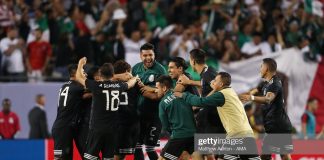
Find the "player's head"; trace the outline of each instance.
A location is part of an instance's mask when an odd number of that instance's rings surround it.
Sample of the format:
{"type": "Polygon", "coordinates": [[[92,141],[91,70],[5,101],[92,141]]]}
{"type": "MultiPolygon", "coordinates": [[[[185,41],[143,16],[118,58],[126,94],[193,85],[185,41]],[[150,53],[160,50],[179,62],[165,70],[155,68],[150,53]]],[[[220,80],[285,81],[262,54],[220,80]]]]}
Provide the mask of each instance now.
{"type": "Polygon", "coordinates": [[[173,87],[173,82],[171,77],[166,75],[163,75],[159,77],[156,81],[157,92],[159,96],[162,96],[173,87]]]}
{"type": "Polygon", "coordinates": [[[100,80],[99,67],[100,66],[93,66],[88,70],[87,74],[87,78],[91,80],[99,81],[100,80]]]}
{"type": "Polygon", "coordinates": [[[180,57],[176,57],[172,59],[171,59],[168,65],[168,69],[169,75],[172,79],[178,79],[181,74],[183,74],[188,67],[184,59],[180,57]]]}
{"type": "Polygon", "coordinates": [[[265,58],[264,60],[263,58],[263,63],[261,65],[260,73],[262,78],[266,78],[264,77],[268,74],[275,74],[277,69],[277,64],[275,60],[271,58],[265,58]]]}
{"type": "Polygon", "coordinates": [[[193,69],[196,72],[197,71],[196,66],[199,65],[205,65],[205,58],[206,54],[204,50],[200,49],[194,49],[190,51],[190,64],[193,69]]]}
{"type": "Polygon", "coordinates": [[[114,69],[112,64],[110,63],[105,63],[100,67],[99,72],[102,79],[103,80],[107,80],[112,78],[114,73],[114,69]]]}
{"type": "MultiPolygon", "coordinates": [[[[129,65],[126,61],[122,60],[118,60],[118,61],[114,63],[114,70],[115,74],[118,74],[129,73],[129,75],[130,75],[131,69],[130,63],[129,65]]],[[[123,78],[118,80],[124,81],[128,81],[131,77],[131,76],[125,76],[123,77],[121,77],[123,78]]]]}
{"type": "Polygon", "coordinates": [[[317,110],[318,106],[318,102],[316,98],[309,98],[307,102],[308,110],[312,111],[313,112],[317,110]]]}
{"type": "Polygon", "coordinates": [[[70,78],[72,78],[76,76],[76,73],[78,66],[77,64],[71,64],[68,66],[68,70],[70,78]]]}
{"type": "Polygon", "coordinates": [[[140,47],[140,57],[144,65],[144,67],[149,68],[153,66],[155,58],[154,47],[155,46],[149,43],[146,43],[140,47]]]}
{"type": "Polygon", "coordinates": [[[45,100],[46,102],[45,95],[43,94],[37,94],[35,98],[36,103],[40,105],[45,106],[45,100]]]}
{"type": "Polygon", "coordinates": [[[3,112],[7,113],[10,112],[11,104],[11,103],[10,99],[6,98],[5,99],[4,98],[2,102],[3,112]]]}
{"type": "Polygon", "coordinates": [[[213,81],[212,80],[210,85],[214,90],[218,91],[226,87],[229,87],[231,84],[231,77],[229,73],[225,72],[219,72],[213,81]]]}

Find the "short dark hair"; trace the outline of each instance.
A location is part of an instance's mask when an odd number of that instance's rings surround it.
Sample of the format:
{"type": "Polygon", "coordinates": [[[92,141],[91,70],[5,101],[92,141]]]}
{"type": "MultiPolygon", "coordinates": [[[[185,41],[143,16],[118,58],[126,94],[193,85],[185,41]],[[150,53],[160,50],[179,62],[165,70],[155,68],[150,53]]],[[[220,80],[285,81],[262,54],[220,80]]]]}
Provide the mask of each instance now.
{"type": "Polygon", "coordinates": [[[38,28],[34,29],[34,31],[38,31],[42,33],[43,33],[43,30],[41,28],[37,27],[38,28]]]}
{"type": "Polygon", "coordinates": [[[37,94],[35,98],[35,99],[37,102],[40,98],[45,96],[46,95],[39,93],[41,94],[37,94]]]}
{"type": "Polygon", "coordinates": [[[94,80],[95,73],[96,74],[100,73],[99,72],[99,66],[92,66],[87,72],[87,79],[94,80]]]}
{"type": "Polygon", "coordinates": [[[118,61],[114,63],[114,70],[115,74],[126,73],[124,72],[129,72],[131,71],[131,67],[130,64],[123,60],[118,60],[118,61]]]}
{"type": "Polygon", "coordinates": [[[109,78],[113,77],[114,71],[113,65],[110,63],[105,63],[100,67],[99,71],[100,69],[100,72],[101,76],[105,78],[109,78]]]}
{"type": "Polygon", "coordinates": [[[312,97],[310,97],[307,102],[307,104],[311,103],[317,100],[316,98],[312,97]]]}
{"type": "Polygon", "coordinates": [[[77,64],[70,64],[68,67],[69,76],[71,77],[75,76],[78,66],[77,64]]]}
{"type": "Polygon", "coordinates": [[[188,67],[187,63],[186,62],[183,58],[179,57],[174,57],[176,58],[172,58],[170,61],[170,62],[174,62],[177,67],[182,67],[184,72],[188,67]]]}
{"type": "Polygon", "coordinates": [[[162,75],[155,81],[158,82],[162,85],[167,87],[168,89],[173,87],[173,82],[171,77],[167,75],[162,75]]]}
{"type": "Polygon", "coordinates": [[[143,44],[140,48],[140,52],[142,52],[144,50],[153,50],[154,52],[154,48],[155,49],[153,44],[149,43],[147,43],[143,44]]]}
{"type": "Polygon", "coordinates": [[[275,60],[271,58],[264,58],[263,61],[263,63],[267,65],[270,72],[276,72],[277,68],[277,64],[275,60]]]}
{"type": "Polygon", "coordinates": [[[194,49],[190,51],[190,56],[195,62],[195,63],[199,64],[203,64],[205,63],[205,59],[206,53],[204,50],[200,49],[194,49]]]}
{"type": "Polygon", "coordinates": [[[11,100],[9,98],[5,98],[4,100],[3,98],[2,105],[8,104],[11,104],[11,100]]]}
{"type": "Polygon", "coordinates": [[[221,81],[223,82],[224,86],[230,86],[231,84],[231,75],[229,73],[225,72],[220,72],[216,75],[220,75],[221,77],[221,81]]]}

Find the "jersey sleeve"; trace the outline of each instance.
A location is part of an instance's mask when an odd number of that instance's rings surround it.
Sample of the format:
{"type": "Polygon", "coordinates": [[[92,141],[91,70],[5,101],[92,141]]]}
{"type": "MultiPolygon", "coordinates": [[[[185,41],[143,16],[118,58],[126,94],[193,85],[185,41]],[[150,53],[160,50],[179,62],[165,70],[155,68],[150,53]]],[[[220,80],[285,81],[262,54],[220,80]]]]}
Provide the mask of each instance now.
{"type": "Polygon", "coordinates": [[[305,112],[302,116],[302,123],[307,123],[308,121],[308,116],[305,112]]]}
{"type": "Polygon", "coordinates": [[[119,83],[120,87],[120,91],[122,92],[128,90],[128,84],[124,82],[121,82],[119,83]]]}
{"type": "Polygon", "coordinates": [[[87,89],[91,90],[89,91],[94,91],[97,86],[97,83],[93,80],[86,79],[85,84],[87,89]]]}
{"type": "Polygon", "coordinates": [[[183,95],[183,99],[189,104],[193,106],[206,107],[214,107],[223,106],[225,102],[225,100],[224,96],[221,92],[217,92],[207,97],[199,97],[195,95],[191,94],[187,92],[186,91],[183,95]]]}
{"type": "Polygon", "coordinates": [[[276,96],[277,94],[278,93],[280,88],[276,83],[272,83],[267,90],[267,92],[271,92],[275,94],[276,96]]]}

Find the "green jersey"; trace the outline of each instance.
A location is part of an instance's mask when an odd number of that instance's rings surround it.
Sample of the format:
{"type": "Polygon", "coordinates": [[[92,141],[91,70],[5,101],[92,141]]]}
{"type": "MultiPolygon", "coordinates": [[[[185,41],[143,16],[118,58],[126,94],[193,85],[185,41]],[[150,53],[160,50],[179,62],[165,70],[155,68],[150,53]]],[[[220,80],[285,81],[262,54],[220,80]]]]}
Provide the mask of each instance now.
{"type": "MultiPolygon", "coordinates": [[[[167,73],[164,67],[159,63],[155,61],[152,67],[147,69],[144,68],[144,66],[143,62],[141,62],[135,65],[132,69],[132,75],[134,76],[138,75],[141,80],[144,84],[148,86],[155,87],[156,79],[162,75],[166,75],[167,73]]],[[[159,101],[155,101],[145,98],[141,95],[142,96],[139,96],[138,102],[137,104],[139,112],[141,116],[157,118],[158,116],[158,109],[159,101]]]]}
{"type": "Polygon", "coordinates": [[[192,108],[192,106],[188,104],[182,99],[176,98],[171,91],[168,91],[164,97],[162,99],[159,105],[159,116],[162,124],[162,128],[167,131],[171,132],[171,139],[178,138],[184,138],[193,137],[196,130],[195,122],[193,113],[192,108]]]}

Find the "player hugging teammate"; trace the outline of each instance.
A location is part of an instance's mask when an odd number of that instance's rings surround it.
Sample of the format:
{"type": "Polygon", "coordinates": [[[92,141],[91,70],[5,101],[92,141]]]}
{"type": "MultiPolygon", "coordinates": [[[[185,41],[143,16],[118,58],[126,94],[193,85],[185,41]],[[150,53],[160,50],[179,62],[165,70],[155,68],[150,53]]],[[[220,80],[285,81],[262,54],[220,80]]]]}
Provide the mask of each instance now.
{"type": "MultiPolygon", "coordinates": [[[[203,157],[194,151],[194,133],[226,133],[227,138],[240,137],[250,144],[256,144],[242,104],[234,90],[230,88],[231,76],[226,72],[217,73],[215,69],[207,66],[205,62],[206,54],[202,49],[193,49],[190,53],[190,64],[194,71],[200,74],[201,80],[197,81],[191,80],[190,75],[185,71],[188,67],[184,59],[177,57],[170,60],[167,73],[163,66],[155,60],[154,45],[147,43],[140,47],[140,57],[142,61],[132,68],[128,63],[122,60],[118,61],[113,64],[106,63],[99,67],[93,67],[86,74],[83,68],[87,61],[86,57],[80,59],[78,65],[69,66],[70,80],[63,85],[59,91],[58,110],[57,117],[52,129],[54,141],[54,155],[56,160],[69,160],[73,158],[73,142],[74,140],[81,155],[88,160],[98,160],[100,151],[103,160],[124,159],[127,154],[134,154],[135,160],[144,160],[143,147],[150,160],[165,159],[175,160],[180,158],[185,159],[202,159],[203,157]],[[159,157],[155,150],[159,143],[161,129],[170,132],[171,136],[159,157]]],[[[265,60],[265,77],[269,79],[269,84],[263,88],[269,92],[262,101],[262,97],[245,97],[245,99],[267,103],[282,99],[280,91],[271,84],[280,85],[275,76],[272,61],[265,60]]],[[[247,156],[233,155],[217,155],[225,159],[261,159],[258,155],[252,154],[247,156]]],[[[266,112],[280,103],[278,103],[266,105],[266,112]]],[[[215,155],[205,155],[213,159],[215,155]]],[[[277,112],[285,112],[283,109],[277,112]]],[[[285,119],[288,125],[289,119],[285,119]]]]}

